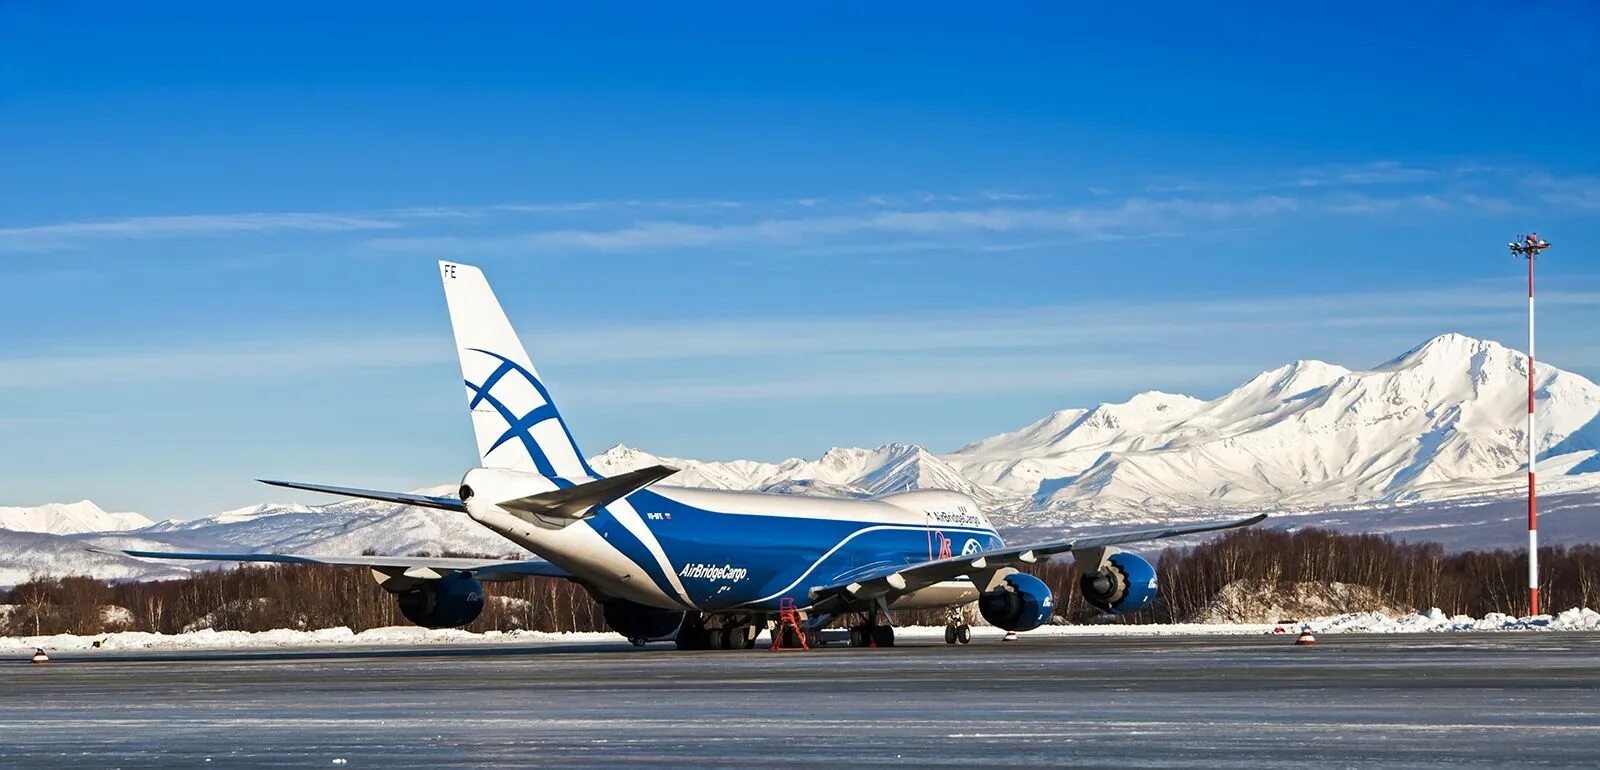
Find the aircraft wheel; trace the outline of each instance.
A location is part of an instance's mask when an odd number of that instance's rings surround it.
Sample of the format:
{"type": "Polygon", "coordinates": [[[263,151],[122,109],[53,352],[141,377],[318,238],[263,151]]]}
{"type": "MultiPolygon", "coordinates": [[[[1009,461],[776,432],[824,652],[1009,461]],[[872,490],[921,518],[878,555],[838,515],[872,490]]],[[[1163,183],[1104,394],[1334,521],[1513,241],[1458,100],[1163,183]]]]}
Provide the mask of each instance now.
{"type": "Polygon", "coordinates": [[[962,644],[970,644],[972,636],[970,626],[963,624],[956,629],[956,641],[962,644]]]}
{"type": "Polygon", "coordinates": [[[870,631],[872,641],[879,647],[890,647],[894,646],[894,636],[893,627],[885,625],[871,627],[870,631]]]}
{"type": "Polygon", "coordinates": [[[946,626],[944,634],[945,642],[947,644],[956,644],[958,640],[958,628],[955,626],[946,626]]]}
{"type": "Polygon", "coordinates": [[[748,649],[753,643],[748,632],[748,627],[740,625],[727,627],[721,631],[723,649],[734,650],[748,649]]]}
{"type": "Polygon", "coordinates": [[[852,626],[849,630],[849,646],[854,647],[863,647],[867,646],[866,635],[864,628],[859,626],[852,626]]]}
{"type": "Polygon", "coordinates": [[[707,629],[705,632],[707,639],[709,649],[716,650],[724,649],[725,646],[726,636],[723,629],[707,629]]]}

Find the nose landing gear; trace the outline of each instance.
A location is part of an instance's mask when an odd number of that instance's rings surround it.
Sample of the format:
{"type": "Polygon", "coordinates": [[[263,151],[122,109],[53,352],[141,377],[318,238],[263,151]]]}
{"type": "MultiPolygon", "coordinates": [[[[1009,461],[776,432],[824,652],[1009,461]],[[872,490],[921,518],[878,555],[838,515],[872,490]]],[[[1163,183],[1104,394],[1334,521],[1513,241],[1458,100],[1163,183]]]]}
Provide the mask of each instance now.
{"type": "Polygon", "coordinates": [[[971,628],[965,621],[959,609],[953,608],[948,613],[944,637],[946,644],[971,644],[971,628]]]}

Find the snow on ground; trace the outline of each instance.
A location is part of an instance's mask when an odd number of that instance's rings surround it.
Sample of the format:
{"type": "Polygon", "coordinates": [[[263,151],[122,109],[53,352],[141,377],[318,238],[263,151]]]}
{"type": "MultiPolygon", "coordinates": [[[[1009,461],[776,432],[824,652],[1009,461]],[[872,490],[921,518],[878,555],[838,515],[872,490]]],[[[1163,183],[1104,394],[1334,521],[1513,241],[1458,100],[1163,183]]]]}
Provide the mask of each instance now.
{"type": "Polygon", "coordinates": [[[44,649],[52,651],[89,650],[99,641],[102,649],[141,650],[188,649],[241,649],[350,646],[452,645],[510,643],[587,643],[619,641],[619,637],[610,633],[551,633],[531,631],[498,632],[470,632],[457,629],[426,629],[410,625],[370,629],[357,633],[346,627],[306,631],[286,629],[258,632],[200,630],[176,634],[163,634],[144,632],[123,632],[94,635],[63,634],[46,636],[0,637],[0,650],[44,649]]]}
{"type": "MultiPolygon", "coordinates": [[[[138,632],[123,632],[92,636],[67,634],[48,636],[0,637],[0,650],[21,652],[41,648],[51,651],[90,650],[99,642],[102,649],[124,650],[292,648],[296,647],[508,644],[553,643],[570,644],[619,643],[619,636],[606,632],[560,633],[525,631],[475,633],[453,629],[432,630],[408,626],[378,628],[356,633],[345,627],[307,631],[283,629],[261,632],[203,630],[172,635],[138,632]]],[[[1557,614],[1518,618],[1494,612],[1480,619],[1463,615],[1449,616],[1437,608],[1425,612],[1395,616],[1375,612],[1347,614],[1279,624],[1123,624],[1047,626],[1028,632],[1024,636],[1119,636],[1292,634],[1307,626],[1316,634],[1533,631],[1600,631],[1600,611],[1575,608],[1557,614]]],[[[943,640],[943,626],[898,627],[897,639],[926,641],[943,640]]],[[[978,636],[1002,634],[998,628],[980,627],[973,630],[978,636]]]]}

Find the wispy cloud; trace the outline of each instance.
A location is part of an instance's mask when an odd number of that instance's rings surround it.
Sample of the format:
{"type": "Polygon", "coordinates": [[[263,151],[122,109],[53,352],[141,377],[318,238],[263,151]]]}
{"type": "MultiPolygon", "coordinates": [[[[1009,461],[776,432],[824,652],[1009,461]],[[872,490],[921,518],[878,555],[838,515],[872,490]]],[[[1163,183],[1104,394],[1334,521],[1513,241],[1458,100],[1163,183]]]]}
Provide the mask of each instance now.
{"type": "Polygon", "coordinates": [[[0,358],[0,389],[100,386],[145,382],[184,382],[297,377],[324,371],[410,366],[454,358],[446,336],[417,335],[322,341],[310,344],[286,344],[279,342],[237,342],[225,345],[182,346],[131,352],[104,352],[84,351],[61,355],[0,358]]]}
{"type": "Polygon", "coordinates": [[[674,379],[664,387],[641,387],[637,382],[619,381],[586,385],[582,390],[584,400],[615,405],[716,404],[730,401],[815,400],[964,395],[998,395],[1060,391],[1098,386],[1112,380],[1155,382],[1193,382],[1237,375],[1239,368],[1236,364],[1145,363],[1109,362],[1041,362],[1033,357],[1019,355],[1006,357],[986,356],[953,366],[947,359],[897,360],[892,367],[869,368],[858,365],[841,370],[786,373],[776,377],[758,373],[744,380],[715,377],[674,379]]]}
{"type": "Polygon", "coordinates": [[[1540,200],[1550,205],[1589,211],[1600,210],[1600,177],[1586,176],[1559,177],[1542,173],[1525,175],[1522,179],[1524,185],[1535,192],[1540,200]]]}
{"type": "Polygon", "coordinates": [[[1302,187],[1352,186],[1406,184],[1425,182],[1433,179],[1439,175],[1437,170],[1408,166],[1390,159],[1356,164],[1328,164],[1300,169],[1287,184],[1291,186],[1302,187]]]}
{"type": "Polygon", "coordinates": [[[109,220],[60,223],[22,227],[0,228],[0,251],[48,251],[64,248],[81,240],[136,239],[227,235],[250,232],[293,231],[321,232],[390,229],[401,226],[394,219],[379,216],[300,212],[285,213],[253,213],[132,217],[109,220]]]}
{"type": "Polygon", "coordinates": [[[1349,215],[1372,215],[1385,214],[1403,211],[1423,211],[1442,212],[1451,208],[1451,203],[1440,196],[1428,194],[1409,195],[1394,197],[1379,197],[1357,194],[1339,196],[1321,203],[1322,208],[1331,213],[1349,215]]]}
{"type": "Polygon", "coordinates": [[[49,252],[108,242],[297,233],[349,234],[344,244],[385,252],[469,255],[507,255],[546,251],[617,253],[748,245],[828,250],[864,246],[904,250],[908,241],[937,238],[944,248],[1013,249],[1017,242],[1168,237],[1231,227],[1252,227],[1286,215],[1379,216],[1401,213],[1507,213],[1533,206],[1582,211],[1600,210],[1600,177],[1560,176],[1536,170],[1460,163],[1429,167],[1381,160],[1199,179],[1165,177],[1143,185],[1144,194],[1118,198],[1109,188],[1095,187],[1072,196],[1008,190],[888,193],[848,199],[801,196],[763,200],[695,199],[631,199],[429,205],[346,212],[260,212],[129,217],[0,228],[0,252],[49,252]]]}
{"type": "MultiPolygon", "coordinates": [[[[1432,334],[1453,329],[1483,334],[1520,329],[1523,310],[1507,287],[1477,283],[1440,289],[1137,303],[1102,301],[1063,306],[871,315],[794,317],[613,325],[539,326],[526,340],[536,359],[554,363],[580,377],[585,400],[607,392],[626,402],[715,400],[716,395],[818,393],[817,381],[830,380],[829,392],[869,395],[1049,391],[1070,383],[1143,383],[1148,387],[1209,383],[1220,370],[1234,377],[1275,362],[1235,358],[1236,350],[1278,349],[1295,358],[1367,347],[1375,335],[1382,336],[1381,354],[1394,354],[1432,334]]],[[[281,379],[422,366],[453,367],[454,351],[446,331],[294,343],[234,341],[224,345],[180,345],[142,351],[0,358],[0,389],[48,389],[133,383],[281,379]]],[[[1547,314],[1579,320],[1600,318],[1600,290],[1552,291],[1541,297],[1547,314]]],[[[1379,361],[1334,360],[1358,368],[1379,361]]],[[[1558,335],[1550,352],[1561,351],[1558,335]]]]}
{"type": "Polygon", "coordinates": [[[0,228],[0,252],[42,252],[62,250],[89,242],[231,236],[252,233],[382,231],[439,223],[481,221],[497,215],[561,215],[613,210],[645,210],[687,212],[729,211],[748,205],[737,201],[664,199],[660,200],[606,200],[536,203],[515,202],[457,206],[417,206],[365,211],[339,212],[260,212],[142,216],[0,228]]]}
{"type": "Polygon", "coordinates": [[[1265,216],[1299,207],[1298,200],[1281,196],[1259,196],[1235,201],[1135,198],[1112,204],[1046,208],[991,207],[915,210],[903,209],[856,214],[764,219],[750,222],[714,223],[683,221],[650,221],[616,228],[564,229],[489,236],[405,236],[369,239],[368,246],[383,251],[490,255],[523,253],[540,250],[570,250],[624,252],[756,243],[785,244],[835,241],[874,235],[910,236],[1011,233],[1064,233],[1086,238],[1125,237],[1177,232],[1193,222],[1215,222],[1265,216]]]}

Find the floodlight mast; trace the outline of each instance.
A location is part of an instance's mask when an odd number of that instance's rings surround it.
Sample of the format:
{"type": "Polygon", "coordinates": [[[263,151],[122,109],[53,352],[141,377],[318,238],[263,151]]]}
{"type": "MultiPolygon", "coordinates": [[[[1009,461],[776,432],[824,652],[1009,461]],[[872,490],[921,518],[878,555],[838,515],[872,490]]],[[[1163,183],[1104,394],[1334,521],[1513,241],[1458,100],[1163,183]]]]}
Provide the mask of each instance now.
{"type": "Polygon", "coordinates": [[[1534,269],[1536,258],[1551,245],[1535,233],[1531,233],[1508,245],[1514,258],[1524,258],[1528,265],[1528,361],[1527,372],[1528,394],[1527,429],[1528,478],[1528,567],[1530,616],[1540,615],[1538,568],[1537,564],[1538,556],[1536,489],[1536,471],[1537,451],[1535,427],[1535,373],[1534,368],[1535,354],[1534,269]]]}

